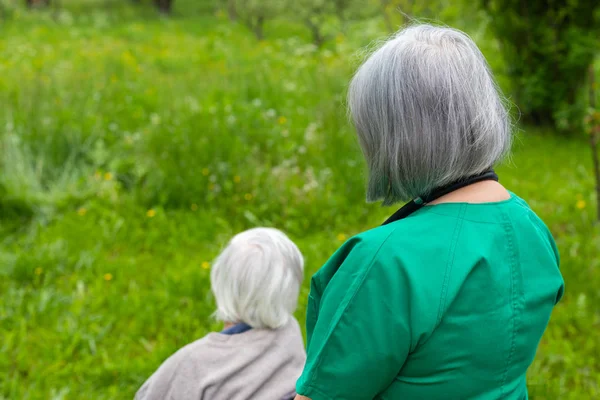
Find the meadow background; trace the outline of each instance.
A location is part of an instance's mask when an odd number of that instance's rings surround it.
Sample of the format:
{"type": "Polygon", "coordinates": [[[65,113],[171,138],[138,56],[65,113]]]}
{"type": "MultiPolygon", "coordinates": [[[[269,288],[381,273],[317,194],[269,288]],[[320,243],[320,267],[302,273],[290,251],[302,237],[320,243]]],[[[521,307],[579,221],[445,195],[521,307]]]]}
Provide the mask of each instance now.
{"type": "MultiPolygon", "coordinates": [[[[323,20],[325,40],[315,47],[310,29],[292,18],[274,16],[265,22],[262,41],[242,22],[232,23],[217,1],[175,0],[171,16],[160,15],[149,3],[109,0],[63,0],[60,4],[28,11],[16,1],[0,0],[0,399],[130,399],[144,380],[176,349],[220,327],[210,316],[215,306],[208,286],[211,261],[230,237],[241,230],[258,225],[276,226],[295,239],[306,258],[306,278],[296,317],[303,323],[310,276],[346,238],[379,224],[396,209],[364,204],[364,163],[345,113],[344,99],[348,81],[368,46],[388,35],[389,20],[374,15],[345,21],[323,20]]],[[[531,399],[599,399],[600,395],[600,229],[595,224],[594,182],[586,135],[519,123],[513,157],[498,170],[502,183],[525,199],[548,224],[560,247],[567,294],[556,308],[528,377],[531,399]]],[[[437,2],[413,13],[466,30],[480,46],[509,98],[516,84],[504,73],[509,69],[490,26],[490,16],[467,1],[437,2]]],[[[392,15],[394,27],[403,21],[402,15],[392,15]]]]}

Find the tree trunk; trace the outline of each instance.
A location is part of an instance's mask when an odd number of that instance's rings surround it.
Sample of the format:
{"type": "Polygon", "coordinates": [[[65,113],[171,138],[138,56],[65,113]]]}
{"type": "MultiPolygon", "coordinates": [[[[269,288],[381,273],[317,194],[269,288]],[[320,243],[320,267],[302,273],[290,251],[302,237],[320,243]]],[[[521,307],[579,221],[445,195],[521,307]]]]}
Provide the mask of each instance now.
{"type": "Polygon", "coordinates": [[[171,0],[155,0],[155,4],[158,9],[161,13],[168,14],[171,12],[172,5],[173,1],[171,0]]]}
{"type": "MultiPolygon", "coordinates": [[[[600,223],[600,161],[598,153],[598,144],[600,137],[600,122],[595,118],[593,118],[590,135],[590,146],[592,153],[592,157],[595,180],[597,215],[597,219],[600,223]]],[[[593,64],[589,68],[590,84],[589,98],[590,108],[594,110],[594,113],[598,112],[596,109],[596,92],[595,88],[596,84],[593,64]]]]}
{"type": "Polygon", "coordinates": [[[227,3],[227,8],[228,16],[230,21],[233,22],[237,21],[238,17],[237,9],[236,7],[235,0],[228,0],[227,3]]]}
{"type": "Polygon", "coordinates": [[[36,5],[40,4],[43,5],[48,6],[51,4],[51,0],[26,0],[25,2],[27,7],[30,8],[31,8],[36,5]]]}
{"type": "Polygon", "coordinates": [[[324,36],[322,34],[320,27],[318,23],[314,23],[309,17],[305,21],[306,24],[309,28],[311,32],[313,40],[313,42],[319,49],[322,46],[325,40],[324,36]]]}
{"type": "Polygon", "coordinates": [[[257,39],[257,40],[262,41],[264,38],[264,30],[263,32],[264,23],[265,19],[263,15],[259,15],[256,19],[254,24],[253,31],[257,39]]]}

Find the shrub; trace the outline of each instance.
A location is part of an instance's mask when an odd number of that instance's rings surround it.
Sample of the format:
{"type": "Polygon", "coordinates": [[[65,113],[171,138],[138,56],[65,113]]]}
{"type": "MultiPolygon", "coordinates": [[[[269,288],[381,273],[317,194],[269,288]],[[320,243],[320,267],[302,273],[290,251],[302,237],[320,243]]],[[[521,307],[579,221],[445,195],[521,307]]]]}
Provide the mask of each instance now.
{"type": "Polygon", "coordinates": [[[539,125],[552,124],[562,129],[572,128],[574,121],[579,120],[583,110],[580,93],[586,76],[586,71],[600,48],[598,37],[600,30],[600,3],[586,0],[565,0],[549,2],[542,0],[523,1],[517,0],[482,0],[482,4],[491,17],[491,25],[501,43],[509,74],[513,79],[515,99],[526,121],[539,125]]]}

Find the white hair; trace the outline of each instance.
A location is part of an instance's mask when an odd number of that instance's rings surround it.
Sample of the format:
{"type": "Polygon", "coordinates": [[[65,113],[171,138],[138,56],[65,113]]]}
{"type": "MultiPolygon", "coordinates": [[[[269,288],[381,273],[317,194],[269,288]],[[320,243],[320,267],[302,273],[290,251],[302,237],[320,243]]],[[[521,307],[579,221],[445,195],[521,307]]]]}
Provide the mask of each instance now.
{"type": "Polygon", "coordinates": [[[296,245],[281,231],[271,228],[254,228],[234,236],[216,260],[211,272],[211,287],[217,302],[216,318],[225,322],[236,323],[243,322],[255,328],[269,328],[274,329],[285,325],[292,314],[296,310],[300,287],[303,279],[303,257],[296,245]]]}
{"type": "Polygon", "coordinates": [[[367,201],[382,201],[386,205],[426,195],[436,188],[485,171],[501,160],[510,150],[512,136],[510,119],[502,97],[484,57],[473,41],[464,33],[455,29],[425,25],[416,25],[402,30],[376,50],[360,67],[351,81],[348,96],[349,108],[369,170],[367,201]]]}

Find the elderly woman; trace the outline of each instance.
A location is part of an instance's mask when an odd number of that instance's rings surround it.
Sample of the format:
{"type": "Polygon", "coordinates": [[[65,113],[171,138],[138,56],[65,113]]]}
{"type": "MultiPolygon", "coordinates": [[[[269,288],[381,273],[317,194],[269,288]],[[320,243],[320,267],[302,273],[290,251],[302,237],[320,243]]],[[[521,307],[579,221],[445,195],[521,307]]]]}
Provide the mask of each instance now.
{"type": "Polygon", "coordinates": [[[484,57],[468,35],[453,29],[421,25],[403,30],[372,54],[355,74],[349,89],[349,107],[369,170],[367,200],[390,204],[411,200],[382,226],[355,236],[342,246],[312,279],[307,320],[308,347],[307,362],[297,386],[298,399],[328,400],[335,399],[527,399],[526,375],[554,306],[564,293],[556,246],[548,229],[524,201],[499,184],[492,168],[510,151],[511,125],[503,102],[484,57]]]}
{"type": "Polygon", "coordinates": [[[184,347],[168,358],[138,391],[135,398],[139,400],[197,400],[206,399],[241,400],[254,399],[277,400],[293,398],[295,383],[301,372],[305,361],[304,344],[299,326],[292,314],[296,308],[300,285],[303,279],[303,258],[297,247],[280,231],[268,228],[255,228],[239,234],[233,238],[215,262],[211,274],[211,283],[217,306],[216,316],[225,323],[225,329],[217,333],[212,333],[184,347]]]}

